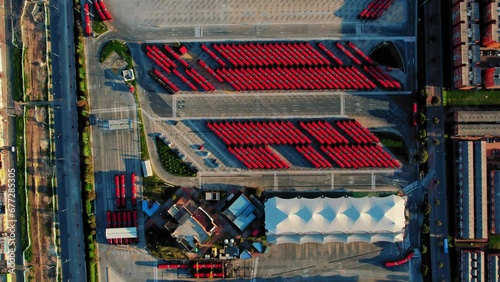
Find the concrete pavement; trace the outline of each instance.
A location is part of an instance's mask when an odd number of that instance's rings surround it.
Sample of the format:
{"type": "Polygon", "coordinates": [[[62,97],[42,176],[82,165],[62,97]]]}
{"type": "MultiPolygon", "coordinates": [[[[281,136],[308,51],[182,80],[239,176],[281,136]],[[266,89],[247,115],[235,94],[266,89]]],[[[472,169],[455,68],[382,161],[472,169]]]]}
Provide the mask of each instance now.
{"type": "Polygon", "coordinates": [[[54,132],[62,136],[55,140],[56,154],[57,195],[59,210],[59,222],[61,251],[62,281],[86,281],[85,245],[83,236],[81,184],[78,128],[76,102],[76,84],[75,53],[73,27],[73,1],[50,0],[50,24],[52,56],[52,74],[54,99],[61,99],[61,106],[54,111],[54,132]]]}

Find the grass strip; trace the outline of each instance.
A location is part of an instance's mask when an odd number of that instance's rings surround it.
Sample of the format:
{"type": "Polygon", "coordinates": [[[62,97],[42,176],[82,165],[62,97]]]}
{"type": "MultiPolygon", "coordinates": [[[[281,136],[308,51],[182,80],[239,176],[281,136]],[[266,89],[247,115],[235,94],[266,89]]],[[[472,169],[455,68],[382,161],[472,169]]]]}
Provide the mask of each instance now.
{"type": "Polygon", "coordinates": [[[87,85],[85,62],[85,54],[80,9],[79,3],[75,2],[74,16],[75,22],[75,37],[74,39],[76,48],[77,78],[78,119],[78,127],[79,131],[81,156],[80,161],[82,184],[82,195],[85,211],[83,215],[83,221],[86,255],[87,281],[98,281],[98,274],[97,270],[98,258],[98,253],[96,239],[96,231],[94,209],[92,199],[87,198],[89,194],[95,195],[93,183],[94,181],[94,172],[93,168],[91,136],[89,117],[89,111],[87,85]]]}
{"type": "Polygon", "coordinates": [[[450,106],[496,106],[500,105],[500,97],[497,90],[473,90],[469,91],[457,90],[445,90],[443,96],[443,106],[449,105],[450,106]]]}

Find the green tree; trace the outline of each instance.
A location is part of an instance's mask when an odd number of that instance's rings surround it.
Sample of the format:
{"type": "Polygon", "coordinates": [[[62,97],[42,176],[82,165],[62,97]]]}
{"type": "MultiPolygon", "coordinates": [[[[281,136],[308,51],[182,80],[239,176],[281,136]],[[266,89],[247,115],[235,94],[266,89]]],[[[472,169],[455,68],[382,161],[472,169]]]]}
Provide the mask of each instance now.
{"type": "Polygon", "coordinates": [[[425,224],[423,224],[422,227],[422,233],[424,234],[428,234],[430,232],[430,228],[429,225],[425,224]]]}
{"type": "Polygon", "coordinates": [[[433,140],[433,144],[436,145],[436,146],[440,144],[440,143],[439,139],[435,138],[433,140]]]}
{"type": "Polygon", "coordinates": [[[436,222],[437,226],[442,226],[442,222],[439,220],[436,222]]]}
{"type": "Polygon", "coordinates": [[[424,264],[422,264],[421,268],[421,272],[423,276],[427,276],[428,274],[428,270],[429,272],[428,266],[424,264]]]}
{"type": "Polygon", "coordinates": [[[94,214],[90,214],[88,220],[89,225],[91,223],[95,223],[96,221],[95,215],[94,214]]]}
{"type": "Polygon", "coordinates": [[[422,163],[426,163],[428,160],[428,152],[425,150],[423,149],[419,151],[418,156],[420,162],[422,163]]]}
{"type": "Polygon", "coordinates": [[[433,119],[433,123],[438,124],[440,120],[438,119],[440,118],[434,117],[433,119]]]}
{"type": "Polygon", "coordinates": [[[439,262],[439,268],[443,268],[444,266],[445,265],[441,262],[439,262]]]}
{"type": "Polygon", "coordinates": [[[437,179],[435,179],[434,182],[435,185],[439,185],[440,183],[441,182],[437,179]]]}
{"type": "Polygon", "coordinates": [[[420,124],[424,124],[426,120],[427,119],[425,114],[423,113],[419,113],[418,118],[417,116],[418,121],[420,124]]]}
{"type": "Polygon", "coordinates": [[[422,245],[421,248],[421,252],[422,254],[426,254],[428,250],[426,245],[422,245]]]}
{"type": "Polygon", "coordinates": [[[95,191],[91,190],[93,191],[86,191],[86,200],[91,201],[95,200],[96,196],[96,195],[95,191]]]}
{"type": "Polygon", "coordinates": [[[427,137],[427,131],[423,129],[422,129],[420,130],[419,131],[419,138],[422,139],[427,137]]]}
{"type": "Polygon", "coordinates": [[[431,98],[431,102],[433,105],[437,105],[441,103],[441,98],[438,96],[434,96],[431,98]]]}
{"type": "Polygon", "coordinates": [[[426,215],[430,214],[431,210],[431,205],[429,203],[425,203],[424,206],[424,215],[426,215]]]}

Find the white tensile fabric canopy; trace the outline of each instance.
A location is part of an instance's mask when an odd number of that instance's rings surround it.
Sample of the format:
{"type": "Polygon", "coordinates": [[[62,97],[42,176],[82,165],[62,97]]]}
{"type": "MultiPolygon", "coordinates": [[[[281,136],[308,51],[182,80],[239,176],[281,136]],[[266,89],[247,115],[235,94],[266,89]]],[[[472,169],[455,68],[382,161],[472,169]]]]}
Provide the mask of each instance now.
{"type": "Polygon", "coordinates": [[[388,197],[338,198],[317,198],[313,199],[301,198],[286,199],[275,197],[268,200],[265,204],[265,224],[267,231],[268,241],[275,244],[284,243],[295,243],[300,244],[314,242],[318,243],[341,242],[345,243],[356,242],[377,242],[381,241],[392,242],[399,242],[403,240],[405,222],[404,211],[407,198],[393,195],[388,197]]]}

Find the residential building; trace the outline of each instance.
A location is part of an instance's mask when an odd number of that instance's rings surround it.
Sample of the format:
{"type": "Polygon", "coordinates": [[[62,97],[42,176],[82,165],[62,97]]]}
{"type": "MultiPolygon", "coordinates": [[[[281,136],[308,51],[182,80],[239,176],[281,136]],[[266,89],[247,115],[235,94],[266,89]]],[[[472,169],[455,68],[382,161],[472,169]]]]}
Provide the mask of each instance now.
{"type": "Polygon", "coordinates": [[[481,17],[482,17],[482,38],[481,43],[483,47],[492,48],[500,48],[499,31],[499,25],[500,23],[498,15],[498,10],[500,1],[496,0],[487,0],[482,2],[484,4],[481,17]]]}
{"type": "Polygon", "coordinates": [[[461,250],[459,260],[459,271],[460,281],[478,281],[476,282],[486,281],[485,264],[486,264],[484,251],[475,251],[461,250]]]}
{"type": "Polygon", "coordinates": [[[482,83],[485,89],[500,89],[500,67],[496,67],[492,68],[489,68],[483,71],[483,81],[482,83]]]}

